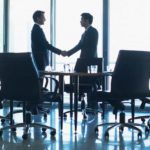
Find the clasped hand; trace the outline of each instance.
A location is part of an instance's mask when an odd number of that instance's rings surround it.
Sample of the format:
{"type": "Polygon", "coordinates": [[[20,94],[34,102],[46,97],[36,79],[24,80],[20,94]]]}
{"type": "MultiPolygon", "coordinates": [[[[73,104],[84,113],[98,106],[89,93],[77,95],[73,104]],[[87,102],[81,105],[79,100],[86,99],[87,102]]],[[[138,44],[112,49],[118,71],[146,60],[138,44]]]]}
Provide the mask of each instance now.
{"type": "Polygon", "coordinates": [[[68,52],[66,51],[61,51],[61,55],[65,57],[66,56],[68,56],[68,52]]]}

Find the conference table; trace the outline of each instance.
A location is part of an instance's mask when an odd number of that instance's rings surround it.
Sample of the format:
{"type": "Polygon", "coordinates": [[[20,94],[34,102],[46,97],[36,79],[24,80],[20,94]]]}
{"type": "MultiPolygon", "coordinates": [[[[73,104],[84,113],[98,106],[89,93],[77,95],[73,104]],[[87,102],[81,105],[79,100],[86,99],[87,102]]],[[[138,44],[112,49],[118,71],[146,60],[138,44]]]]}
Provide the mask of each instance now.
{"type": "Polygon", "coordinates": [[[106,72],[100,73],[101,72],[95,73],[91,73],[75,72],[71,72],[55,71],[40,71],[40,75],[49,76],[58,76],[59,80],[59,93],[62,97],[63,103],[64,101],[64,78],[65,76],[69,76],[71,80],[72,77],[74,77],[76,84],[74,84],[75,88],[74,99],[74,119],[75,133],[77,133],[77,115],[78,115],[77,111],[78,107],[79,95],[79,78],[82,77],[98,77],[102,78],[102,89],[103,91],[106,87],[106,78],[104,77],[110,76],[110,72],[106,72]]]}

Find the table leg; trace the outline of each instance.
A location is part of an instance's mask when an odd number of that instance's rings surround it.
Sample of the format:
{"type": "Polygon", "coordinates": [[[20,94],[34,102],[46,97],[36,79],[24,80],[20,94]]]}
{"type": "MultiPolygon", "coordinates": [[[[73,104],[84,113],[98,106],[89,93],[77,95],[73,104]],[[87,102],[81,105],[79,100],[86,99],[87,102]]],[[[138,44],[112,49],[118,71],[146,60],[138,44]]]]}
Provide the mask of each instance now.
{"type": "MultiPolygon", "coordinates": [[[[73,107],[72,109],[73,103],[73,91],[71,91],[70,94],[70,116],[72,119],[73,115],[72,116],[73,113],[73,107]]],[[[74,77],[70,76],[70,81],[71,89],[73,86],[73,78],[74,77]]]]}
{"type": "Polygon", "coordinates": [[[77,112],[78,108],[79,94],[79,76],[76,76],[75,79],[75,84],[76,82],[75,87],[75,92],[74,96],[75,94],[74,101],[74,107],[75,113],[74,114],[75,120],[74,125],[75,123],[75,135],[77,132],[77,119],[78,113],[77,112]]]}
{"type": "Polygon", "coordinates": [[[62,101],[62,105],[60,110],[62,111],[60,113],[59,111],[59,116],[61,119],[61,131],[63,128],[63,115],[64,101],[64,76],[63,75],[59,75],[59,92],[61,96],[62,101]]]}

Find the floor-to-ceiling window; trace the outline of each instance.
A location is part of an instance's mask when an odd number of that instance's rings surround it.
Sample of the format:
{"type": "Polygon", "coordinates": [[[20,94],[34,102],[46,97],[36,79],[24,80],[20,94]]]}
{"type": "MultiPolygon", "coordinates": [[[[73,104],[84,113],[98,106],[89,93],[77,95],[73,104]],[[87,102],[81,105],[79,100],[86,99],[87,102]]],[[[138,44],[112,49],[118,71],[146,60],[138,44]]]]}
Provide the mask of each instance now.
{"type": "Polygon", "coordinates": [[[31,36],[31,31],[33,24],[32,15],[35,10],[41,10],[45,11],[46,21],[44,26],[42,26],[45,31],[46,36],[49,41],[50,35],[50,0],[10,0],[9,3],[9,9],[10,7],[9,14],[9,51],[12,52],[22,52],[31,51],[31,40],[30,34],[31,36]]]}
{"type": "Polygon", "coordinates": [[[3,15],[4,1],[2,0],[0,0],[0,9],[1,7],[0,12],[0,52],[3,52],[3,15]]]}
{"type": "Polygon", "coordinates": [[[149,8],[150,4],[150,0],[109,0],[109,24],[109,62],[110,64],[114,64],[116,60],[118,53],[119,49],[136,50],[146,50],[150,51],[150,10],[149,8]]]}
{"type": "MultiPolygon", "coordinates": [[[[99,32],[98,54],[99,57],[103,56],[102,55],[102,11],[102,0],[64,0],[62,1],[60,0],[56,1],[56,46],[61,49],[64,50],[68,50],[74,47],[79,41],[81,37],[81,35],[84,31],[84,29],[80,24],[81,13],[85,12],[89,12],[90,13],[94,16],[93,24],[94,28],[95,26],[99,32]]],[[[79,57],[80,51],[79,51],[68,58],[68,57],[56,56],[56,69],[61,70],[63,69],[63,64],[66,63],[72,64],[72,68],[73,67],[75,63],[77,58],[79,57]]]]}

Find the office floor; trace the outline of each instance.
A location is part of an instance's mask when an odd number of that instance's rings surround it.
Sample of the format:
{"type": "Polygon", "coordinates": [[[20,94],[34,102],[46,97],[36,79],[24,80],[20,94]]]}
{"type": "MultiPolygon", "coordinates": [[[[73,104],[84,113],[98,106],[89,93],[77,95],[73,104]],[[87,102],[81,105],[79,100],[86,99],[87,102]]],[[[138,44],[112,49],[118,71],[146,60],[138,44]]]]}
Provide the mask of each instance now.
{"type": "MultiPolygon", "coordinates": [[[[48,115],[47,120],[44,120],[42,115],[33,117],[33,120],[47,124],[52,126],[56,128],[57,132],[54,139],[50,137],[50,131],[46,130],[46,134],[43,136],[40,129],[31,128],[30,135],[27,140],[23,140],[22,137],[23,132],[23,128],[18,128],[15,134],[8,130],[4,131],[3,135],[0,139],[0,150],[17,150],[15,149],[22,150],[150,150],[150,135],[146,138],[144,132],[143,133],[141,141],[137,139],[137,132],[125,128],[123,134],[119,134],[118,129],[112,129],[109,133],[109,140],[105,140],[103,134],[107,127],[100,127],[98,136],[95,134],[94,130],[96,123],[102,123],[101,114],[94,116],[93,114],[89,114],[87,120],[83,120],[82,113],[77,113],[79,114],[78,121],[78,130],[76,135],[74,129],[74,119],[70,119],[69,114],[66,120],[64,120],[64,125],[63,132],[60,132],[60,121],[58,117],[58,112],[57,107],[53,106],[50,111],[50,115],[48,115]]],[[[106,122],[109,121],[113,122],[115,118],[111,111],[106,114],[106,122]]],[[[15,114],[14,117],[16,123],[22,122],[22,113],[18,114],[15,114]]],[[[9,111],[7,106],[4,110],[0,110],[0,114],[5,114],[9,111]]],[[[126,117],[128,118],[130,117],[130,113],[126,113],[126,117]]],[[[142,115],[142,113],[139,113],[135,115],[142,115]]],[[[137,122],[141,122],[140,120],[137,122]]]]}

